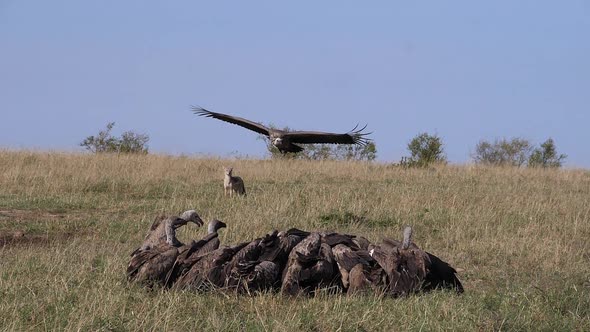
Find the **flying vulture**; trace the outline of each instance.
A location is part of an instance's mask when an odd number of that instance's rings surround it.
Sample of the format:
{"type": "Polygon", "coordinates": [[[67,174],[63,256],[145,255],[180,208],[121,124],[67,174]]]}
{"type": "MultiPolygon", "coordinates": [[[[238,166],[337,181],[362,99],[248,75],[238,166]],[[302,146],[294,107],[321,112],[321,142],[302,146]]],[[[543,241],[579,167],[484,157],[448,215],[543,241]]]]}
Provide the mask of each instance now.
{"type": "Polygon", "coordinates": [[[282,153],[286,153],[291,152],[295,153],[303,150],[303,147],[296,144],[354,144],[363,146],[369,143],[371,139],[365,137],[371,133],[362,133],[366,126],[358,130],[356,125],[351,131],[343,134],[332,133],[312,131],[287,131],[270,128],[258,123],[239,117],[209,111],[203,108],[193,106],[191,111],[200,116],[210,117],[237,125],[253,131],[268,137],[273,145],[282,153]]]}

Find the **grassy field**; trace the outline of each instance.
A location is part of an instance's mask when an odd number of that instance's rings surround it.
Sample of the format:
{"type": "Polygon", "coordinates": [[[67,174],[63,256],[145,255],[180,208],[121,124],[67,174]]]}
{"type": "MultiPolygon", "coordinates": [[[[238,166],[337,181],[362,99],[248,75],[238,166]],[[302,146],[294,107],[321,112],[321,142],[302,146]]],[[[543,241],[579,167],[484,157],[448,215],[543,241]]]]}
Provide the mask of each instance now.
{"type": "MultiPolygon", "coordinates": [[[[541,170],[452,166],[423,169],[402,169],[382,164],[339,162],[201,159],[152,155],[126,156],[4,151],[0,153],[0,330],[137,330],[294,331],[491,330],[590,330],[590,171],[575,170],[541,170]],[[216,217],[229,224],[220,237],[225,244],[252,239],[275,229],[332,230],[363,235],[375,242],[386,236],[400,239],[402,226],[411,224],[415,229],[415,243],[458,268],[466,290],[464,296],[442,291],[400,299],[322,294],[313,298],[286,298],[272,293],[250,298],[226,293],[197,294],[177,291],[148,291],[126,282],[125,271],[130,252],[140,244],[154,217],[163,213],[176,214],[194,207],[205,220],[216,217]],[[229,199],[223,196],[222,165],[230,165],[245,182],[249,197],[229,199]]],[[[203,237],[207,229],[190,224],[179,231],[181,241],[203,237]]]]}

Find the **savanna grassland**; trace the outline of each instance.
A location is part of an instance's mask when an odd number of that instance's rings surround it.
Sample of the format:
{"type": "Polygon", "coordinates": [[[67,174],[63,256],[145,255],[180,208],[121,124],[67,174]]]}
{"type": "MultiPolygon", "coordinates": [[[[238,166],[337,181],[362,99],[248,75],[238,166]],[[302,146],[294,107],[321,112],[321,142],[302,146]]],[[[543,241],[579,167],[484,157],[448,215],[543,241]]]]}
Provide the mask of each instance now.
{"type": "MultiPolygon", "coordinates": [[[[204,159],[150,155],[99,155],[0,151],[0,330],[116,330],[312,331],[475,330],[590,330],[590,172],[581,170],[553,170],[451,166],[422,169],[404,169],[379,163],[204,159]],[[322,294],[313,298],[287,298],[273,293],[250,297],[221,292],[205,294],[178,291],[146,290],[125,280],[125,271],[130,252],[140,244],[153,219],[160,214],[177,214],[194,207],[204,220],[217,217],[229,225],[221,231],[221,243],[230,244],[259,237],[273,229],[331,230],[363,235],[375,242],[384,237],[400,238],[403,225],[413,225],[417,244],[458,268],[466,290],[462,296],[443,290],[399,299],[322,294]],[[235,174],[244,178],[248,192],[246,199],[223,197],[223,165],[233,165],[235,174]]],[[[178,231],[181,242],[203,237],[207,230],[190,224],[178,231]]]]}

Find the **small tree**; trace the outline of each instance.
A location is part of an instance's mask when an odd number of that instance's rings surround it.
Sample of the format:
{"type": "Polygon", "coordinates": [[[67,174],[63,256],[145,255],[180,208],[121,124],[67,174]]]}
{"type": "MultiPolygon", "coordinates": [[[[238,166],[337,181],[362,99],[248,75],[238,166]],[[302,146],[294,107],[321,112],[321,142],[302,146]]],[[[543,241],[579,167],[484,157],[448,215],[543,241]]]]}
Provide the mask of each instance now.
{"type": "Polygon", "coordinates": [[[476,163],[480,164],[495,165],[500,165],[521,166],[525,164],[529,157],[532,147],[531,143],[528,140],[520,138],[513,138],[509,140],[504,138],[500,140],[496,139],[493,143],[483,140],[476,145],[475,151],[472,157],[476,163]]]}
{"type": "Polygon", "coordinates": [[[558,168],[562,166],[563,160],[567,158],[567,155],[563,154],[558,155],[555,144],[552,138],[548,138],[545,142],[541,144],[540,148],[536,148],[529,157],[528,164],[529,167],[544,167],[558,168]]]}
{"type": "Polygon", "coordinates": [[[145,134],[140,134],[130,131],[125,131],[121,136],[118,142],[119,147],[118,148],[118,152],[125,153],[148,153],[148,148],[147,143],[149,140],[149,136],[145,134]]]}
{"type": "Polygon", "coordinates": [[[88,150],[94,153],[99,153],[111,151],[116,148],[116,138],[111,135],[110,133],[115,123],[111,122],[107,124],[106,129],[99,131],[98,136],[88,136],[79,144],[88,150]]]}
{"type": "Polygon", "coordinates": [[[442,163],[446,162],[446,158],[444,152],[442,139],[437,135],[430,135],[427,133],[421,133],[415,137],[409,142],[407,147],[411,154],[411,156],[406,161],[409,166],[414,166],[423,167],[433,163],[442,163]]]}
{"type": "Polygon", "coordinates": [[[115,124],[114,122],[107,123],[106,130],[100,130],[97,136],[87,136],[79,145],[94,153],[114,152],[121,153],[148,153],[148,148],[147,143],[149,140],[149,136],[145,134],[140,134],[130,131],[124,132],[120,139],[111,135],[111,131],[115,124]]]}

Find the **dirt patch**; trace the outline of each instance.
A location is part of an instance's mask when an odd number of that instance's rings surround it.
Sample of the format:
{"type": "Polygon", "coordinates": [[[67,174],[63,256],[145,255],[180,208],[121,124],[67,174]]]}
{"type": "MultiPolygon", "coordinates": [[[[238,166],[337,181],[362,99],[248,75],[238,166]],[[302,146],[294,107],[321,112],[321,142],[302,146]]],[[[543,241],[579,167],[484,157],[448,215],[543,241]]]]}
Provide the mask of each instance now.
{"type": "Polygon", "coordinates": [[[11,232],[0,232],[0,247],[7,246],[26,244],[31,244],[44,245],[49,242],[49,235],[30,235],[26,234],[22,231],[13,231],[11,232]]]}
{"type": "Polygon", "coordinates": [[[19,231],[7,231],[0,232],[0,247],[9,246],[31,245],[36,246],[45,246],[52,242],[57,242],[62,243],[67,241],[71,241],[73,237],[79,237],[88,235],[88,232],[81,232],[77,233],[73,232],[53,233],[43,234],[27,234],[23,231],[17,230],[19,231]]]}
{"type": "Polygon", "coordinates": [[[63,219],[70,215],[70,214],[55,212],[39,210],[20,210],[12,209],[10,210],[0,210],[0,220],[6,220],[21,221],[25,220],[46,219],[63,219]]]}

